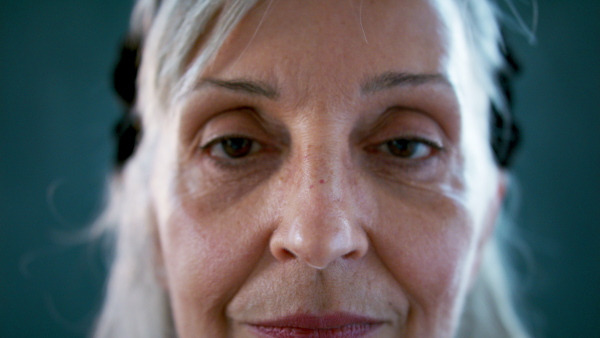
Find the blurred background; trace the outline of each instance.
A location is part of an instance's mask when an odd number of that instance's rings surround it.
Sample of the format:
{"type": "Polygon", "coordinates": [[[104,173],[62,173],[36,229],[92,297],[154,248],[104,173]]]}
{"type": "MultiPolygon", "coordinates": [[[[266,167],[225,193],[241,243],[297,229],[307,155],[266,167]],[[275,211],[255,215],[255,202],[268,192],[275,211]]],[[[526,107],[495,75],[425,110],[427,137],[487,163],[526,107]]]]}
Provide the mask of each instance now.
{"type": "MultiPolygon", "coordinates": [[[[102,208],[104,183],[111,169],[114,147],[110,132],[121,111],[111,90],[110,78],[119,42],[127,27],[132,0],[0,0],[0,337],[85,337],[100,303],[106,269],[99,247],[76,242],[74,235],[92,221],[102,208]]],[[[516,30],[510,31],[510,40],[524,68],[516,84],[516,114],[526,133],[515,166],[520,198],[516,222],[528,244],[533,264],[519,264],[526,274],[520,286],[526,296],[524,310],[536,337],[600,337],[600,106],[600,0],[539,0],[539,20],[534,44],[516,30]]],[[[533,6],[517,1],[525,22],[531,26],[533,6]]]]}

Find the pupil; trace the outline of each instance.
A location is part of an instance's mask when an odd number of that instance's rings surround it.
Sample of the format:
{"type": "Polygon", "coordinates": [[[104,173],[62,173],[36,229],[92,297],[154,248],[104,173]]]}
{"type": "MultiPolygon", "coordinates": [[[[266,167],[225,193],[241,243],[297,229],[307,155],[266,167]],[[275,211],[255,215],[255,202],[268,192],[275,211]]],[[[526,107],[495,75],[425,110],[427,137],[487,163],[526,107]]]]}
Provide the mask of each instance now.
{"type": "Polygon", "coordinates": [[[223,141],[222,144],[224,152],[229,156],[233,158],[237,158],[242,157],[248,155],[252,147],[252,141],[248,139],[244,138],[230,138],[223,141]]]}
{"type": "Polygon", "coordinates": [[[415,149],[418,143],[410,140],[396,139],[398,140],[393,140],[388,142],[388,147],[391,153],[396,156],[403,157],[411,157],[415,153],[415,149]]]}

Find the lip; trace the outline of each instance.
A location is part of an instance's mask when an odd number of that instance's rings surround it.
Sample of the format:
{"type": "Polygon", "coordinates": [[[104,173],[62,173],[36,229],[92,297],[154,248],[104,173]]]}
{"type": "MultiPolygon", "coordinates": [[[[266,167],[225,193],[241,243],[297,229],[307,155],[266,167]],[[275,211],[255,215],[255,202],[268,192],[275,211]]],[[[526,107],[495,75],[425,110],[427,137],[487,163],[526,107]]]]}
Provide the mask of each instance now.
{"type": "Polygon", "coordinates": [[[298,337],[311,338],[356,338],[363,337],[379,328],[384,322],[380,320],[358,315],[347,313],[336,313],[327,315],[320,316],[299,314],[288,316],[273,320],[248,324],[253,331],[262,337],[281,338],[294,338],[298,337]]]}

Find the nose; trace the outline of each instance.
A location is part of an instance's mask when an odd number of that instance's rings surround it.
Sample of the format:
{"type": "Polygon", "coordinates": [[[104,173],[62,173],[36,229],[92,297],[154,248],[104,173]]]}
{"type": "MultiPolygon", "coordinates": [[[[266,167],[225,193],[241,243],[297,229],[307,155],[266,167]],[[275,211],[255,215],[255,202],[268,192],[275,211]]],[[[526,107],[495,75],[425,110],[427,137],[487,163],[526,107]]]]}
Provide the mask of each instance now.
{"type": "Polygon", "coordinates": [[[324,152],[315,152],[297,157],[302,159],[291,164],[285,189],[285,199],[281,219],[271,238],[270,245],[271,252],[276,259],[282,262],[293,260],[299,260],[316,269],[323,269],[338,260],[360,260],[368,252],[369,242],[361,216],[360,193],[352,181],[356,181],[352,176],[352,170],[342,156],[332,156],[324,152]]]}

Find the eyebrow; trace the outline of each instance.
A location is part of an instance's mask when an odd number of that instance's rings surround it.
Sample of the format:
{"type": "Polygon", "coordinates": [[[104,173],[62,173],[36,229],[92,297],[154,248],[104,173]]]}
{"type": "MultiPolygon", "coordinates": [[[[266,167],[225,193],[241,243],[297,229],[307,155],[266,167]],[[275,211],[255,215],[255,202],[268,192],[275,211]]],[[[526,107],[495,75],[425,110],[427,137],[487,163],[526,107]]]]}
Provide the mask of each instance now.
{"type": "Polygon", "coordinates": [[[196,88],[207,85],[214,86],[227,89],[232,91],[244,93],[253,96],[262,96],[274,100],[278,98],[279,94],[277,90],[271,86],[265,83],[243,79],[235,80],[223,80],[211,78],[205,78],[196,87],[196,88]]]}
{"type": "MultiPolygon", "coordinates": [[[[450,83],[446,77],[441,74],[420,74],[400,72],[386,72],[373,77],[364,82],[360,89],[363,94],[368,94],[400,86],[415,86],[433,83],[443,84],[450,86],[450,83]]],[[[243,79],[229,80],[225,80],[210,78],[205,78],[196,85],[197,88],[207,85],[214,86],[253,96],[261,96],[270,99],[275,100],[279,98],[279,93],[277,89],[263,82],[243,79]]]]}
{"type": "Polygon", "coordinates": [[[370,94],[379,91],[399,86],[416,86],[433,83],[434,84],[443,84],[449,86],[451,86],[447,78],[441,74],[419,74],[399,72],[386,72],[367,80],[361,87],[361,92],[364,94],[370,94]]]}

